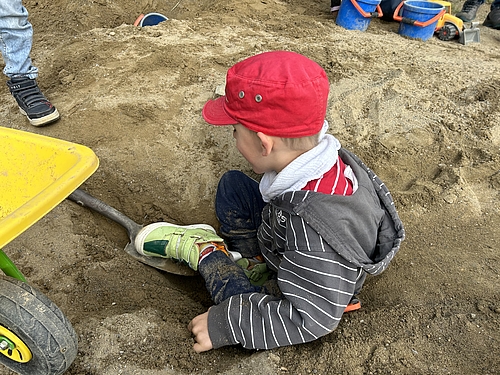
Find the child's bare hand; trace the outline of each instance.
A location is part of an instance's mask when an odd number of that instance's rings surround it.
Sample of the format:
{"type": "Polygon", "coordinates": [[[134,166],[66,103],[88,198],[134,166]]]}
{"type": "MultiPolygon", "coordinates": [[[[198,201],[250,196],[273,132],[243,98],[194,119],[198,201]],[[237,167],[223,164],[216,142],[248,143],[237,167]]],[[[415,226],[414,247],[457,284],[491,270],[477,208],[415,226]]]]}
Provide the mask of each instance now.
{"type": "Polygon", "coordinates": [[[208,333],[208,311],[203,314],[199,315],[192,319],[187,328],[191,331],[194,336],[195,343],[192,348],[198,353],[200,353],[212,349],[213,347],[211,340],[208,333]]]}

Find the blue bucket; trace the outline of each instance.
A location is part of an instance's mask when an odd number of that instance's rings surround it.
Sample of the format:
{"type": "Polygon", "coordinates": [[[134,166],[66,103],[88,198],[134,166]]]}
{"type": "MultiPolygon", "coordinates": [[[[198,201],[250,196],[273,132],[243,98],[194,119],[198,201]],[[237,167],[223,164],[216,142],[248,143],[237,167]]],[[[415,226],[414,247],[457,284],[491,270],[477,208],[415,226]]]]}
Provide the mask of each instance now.
{"type": "Polygon", "coordinates": [[[381,0],[343,0],[341,3],[336,20],[336,24],[346,29],[364,31],[368,28],[371,18],[382,17],[382,12],[379,5],[381,0]],[[374,12],[377,8],[378,12],[374,12]]]}
{"type": "Polygon", "coordinates": [[[394,19],[400,22],[398,33],[409,38],[418,39],[425,41],[429,39],[433,36],[439,18],[444,14],[445,10],[444,6],[436,2],[428,1],[414,1],[410,0],[402,2],[394,14],[394,19]],[[399,16],[399,10],[402,6],[401,16],[399,16]]]}
{"type": "Polygon", "coordinates": [[[139,26],[143,27],[146,26],[153,26],[157,25],[161,22],[168,20],[169,19],[165,16],[159,13],[147,13],[140,21],[140,22],[139,26]]]}

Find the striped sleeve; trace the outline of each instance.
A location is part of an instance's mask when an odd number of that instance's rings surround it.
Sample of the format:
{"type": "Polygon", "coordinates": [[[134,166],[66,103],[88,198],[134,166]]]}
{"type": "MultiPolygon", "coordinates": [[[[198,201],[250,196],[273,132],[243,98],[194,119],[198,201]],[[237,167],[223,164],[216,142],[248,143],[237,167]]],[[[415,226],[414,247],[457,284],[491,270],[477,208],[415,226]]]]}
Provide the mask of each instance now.
{"type": "Polygon", "coordinates": [[[269,295],[256,293],[237,295],[210,309],[209,318],[209,332],[214,348],[239,343],[245,348],[266,349],[312,341],[331,332],[337,327],[345,308],[354,292],[359,269],[349,264],[326,244],[299,216],[287,216],[288,222],[285,240],[289,247],[284,252],[278,271],[278,285],[284,297],[280,298],[269,295]]]}

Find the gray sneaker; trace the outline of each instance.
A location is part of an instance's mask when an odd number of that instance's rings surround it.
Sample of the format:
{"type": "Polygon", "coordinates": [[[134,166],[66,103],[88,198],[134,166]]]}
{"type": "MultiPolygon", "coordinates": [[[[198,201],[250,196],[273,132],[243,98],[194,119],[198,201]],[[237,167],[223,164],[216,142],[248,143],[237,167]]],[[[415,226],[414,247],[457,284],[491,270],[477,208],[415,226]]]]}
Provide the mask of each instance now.
{"type": "Polygon", "coordinates": [[[492,10],[491,10],[486,19],[483,23],[484,26],[489,27],[495,29],[500,29],[500,8],[492,10]]]}
{"type": "Polygon", "coordinates": [[[476,0],[466,0],[460,12],[456,13],[456,17],[457,17],[466,22],[470,22],[474,20],[476,16],[477,12],[479,8],[483,3],[476,0]]]}

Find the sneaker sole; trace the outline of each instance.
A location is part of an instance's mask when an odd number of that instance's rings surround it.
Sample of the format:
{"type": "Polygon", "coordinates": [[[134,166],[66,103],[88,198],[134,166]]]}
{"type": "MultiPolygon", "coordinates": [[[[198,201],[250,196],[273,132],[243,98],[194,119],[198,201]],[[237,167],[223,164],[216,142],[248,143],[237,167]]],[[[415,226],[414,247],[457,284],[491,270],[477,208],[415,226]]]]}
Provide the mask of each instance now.
{"type": "Polygon", "coordinates": [[[142,245],[147,237],[151,232],[157,228],[165,226],[171,226],[184,228],[189,229],[204,229],[216,233],[216,230],[211,226],[207,224],[198,224],[183,226],[173,224],[164,222],[158,222],[146,226],[138,233],[134,241],[134,245],[137,252],[142,255],[147,256],[152,256],[149,254],[145,254],[142,250],[142,245]]]}
{"type": "Polygon", "coordinates": [[[357,303],[348,304],[345,309],[344,312],[345,313],[359,310],[360,308],[361,310],[361,302],[355,302],[357,303]]]}
{"type": "Polygon", "coordinates": [[[21,113],[27,117],[31,125],[35,126],[36,127],[47,125],[56,121],[60,118],[60,114],[56,108],[55,111],[50,114],[40,118],[36,118],[32,119],[28,117],[27,113],[21,108],[19,108],[21,113]]]}
{"type": "Polygon", "coordinates": [[[475,17],[471,19],[470,19],[466,17],[463,17],[455,16],[464,22],[471,22],[477,17],[475,17]]]}
{"type": "Polygon", "coordinates": [[[500,23],[494,24],[492,24],[494,23],[488,20],[487,20],[483,22],[483,26],[494,29],[498,30],[499,28],[500,30],[500,23]]]}

